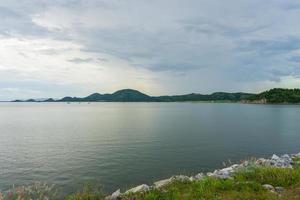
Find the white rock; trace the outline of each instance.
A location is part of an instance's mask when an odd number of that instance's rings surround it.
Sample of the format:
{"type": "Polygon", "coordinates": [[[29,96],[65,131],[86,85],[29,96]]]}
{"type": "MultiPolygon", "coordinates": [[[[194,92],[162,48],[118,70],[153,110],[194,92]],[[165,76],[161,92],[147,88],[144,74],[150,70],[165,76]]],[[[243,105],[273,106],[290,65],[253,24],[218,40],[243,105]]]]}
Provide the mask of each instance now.
{"type": "Polygon", "coordinates": [[[214,176],[214,173],[210,172],[209,173],[208,171],[207,176],[212,177],[210,176],[214,176]]]}
{"type": "Polygon", "coordinates": [[[125,192],[125,194],[131,193],[144,192],[149,190],[151,188],[147,185],[145,184],[141,184],[143,185],[140,185],[136,187],[130,189],[125,192]]]}
{"type": "Polygon", "coordinates": [[[110,198],[112,200],[117,200],[117,199],[121,194],[120,189],[119,189],[113,193],[112,194],[110,198]]]}
{"type": "Polygon", "coordinates": [[[170,179],[166,179],[155,182],[154,183],[155,188],[157,188],[157,189],[165,186],[169,184],[173,181],[172,178],[168,178],[170,179]]]}
{"type": "Polygon", "coordinates": [[[273,160],[277,160],[281,158],[279,157],[275,154],[273,154],[271,158],[273,160]]]}
{"type": "Polygon", "coordinates": [[[264,158],[258,158],[260,159],[256,160],[255,164],[261,166],[263,166],[267,164],[268,162],[268,160],[264,158]]]}
{"type": "Polygon", "coordinates": [[[213,177],[223,179],[228,179],[232,178],[229,172],[227,171],[216,171],[213,173],[213,177]]]}
{"type": "Polygon", "coordinates": [[[203,173],[199,173],[193,177],[194,179],[195,180],[199,180],[197,181],[204,179],[205,175],[203,173]]]}
{"type": "Polygon", "coordinates": [[[230,167],[233,169],[237,169],[241,167],[239,164],[234,164],[230,167]]]}
{"type": "Polygon", "coordinates": [[[270,165],[277,167],[286,168],[292,168],[293,161],[289,155],[286,154],[284,155],[280,157],[279,157],[275,155],[273,155],[270,161],[270,165]]]}
{"type": "Polygon", "coordinates": [[[210,176],[223,179],[230,179],[234,177],[232,177],[234,172],[241,167],[240,165],[236,164],[233,165],[229,167],[218,170],[216,170],[212,173],[206,175],[210,176]]]}
{"type": "Polygon", "coordinates": [[[275,191],[278,193],[282,193],[284,190],[284,188],[282,187],[275,187],[275,191]]]}
{"type": "Polygon", "coordinates": [[[261,185],[266,189],[272,191],[276,190],[275,189],[272,185],[268,184],[263,184],[265,185],[261,185]]]}
{"type": "Polygon", "coordinates": [[[178,175],[174,176],[171,178],[173,181],[177,181],[186,182],[190,180],[191,179],[187,176],[183,175],[178,175]]]}
{"type": "Polygon", "coordinates": [[[248,167],[249,166],[251,162],[247,160],[245,161],[241,164],[240,163],[240,167],[248,167]]]}
{"type": "Polygon", "coordinates": [[[290,156],[287,154],[285,154],[281,156],[281,158],[290,159],[290,156]]]}

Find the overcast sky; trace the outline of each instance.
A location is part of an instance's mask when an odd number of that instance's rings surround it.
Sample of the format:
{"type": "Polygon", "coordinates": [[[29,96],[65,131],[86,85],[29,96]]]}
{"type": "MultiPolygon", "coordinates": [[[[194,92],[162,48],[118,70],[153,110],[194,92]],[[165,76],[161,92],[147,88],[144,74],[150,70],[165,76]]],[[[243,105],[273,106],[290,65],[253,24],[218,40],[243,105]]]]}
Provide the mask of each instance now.
{"type": "Polygon", "coordinates": [[[192,93],[209,93],[217,91],[239,91],[256,92],[274,87],[300,87],[300,1],[290,0],[145,0],[0,0],[0,100],[47,97],[82,96],[95,92],[105,93],[124,88],[134,88],[151,95],[192,93]]]}

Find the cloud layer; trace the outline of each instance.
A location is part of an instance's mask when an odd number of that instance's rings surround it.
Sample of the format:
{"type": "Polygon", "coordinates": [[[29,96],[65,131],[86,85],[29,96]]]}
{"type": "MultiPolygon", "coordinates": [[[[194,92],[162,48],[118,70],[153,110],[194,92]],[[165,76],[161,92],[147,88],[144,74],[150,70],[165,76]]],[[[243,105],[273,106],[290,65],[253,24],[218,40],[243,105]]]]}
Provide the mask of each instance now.
{"type": "Polygon", "coordinates": [[[247,0],[237,1],[231,0],[224,2],[219,1],[195,0],[184,1],[180,0],[147,1],[143,0],[54,0],[50,1],[44,0],[3,0],[0,4],[0,77],[1,99],[6,99],[31,96],[33,91],[37,91],[36,96],[85,95],[92,91],[107,92],[126,87],[136,88],[152,94],[196,92],[204,93],[220,90],[234,91],[243,90],[254,92],[272,87],[300,87],[300,61],[300,4],[293,0],[247,0]]]}

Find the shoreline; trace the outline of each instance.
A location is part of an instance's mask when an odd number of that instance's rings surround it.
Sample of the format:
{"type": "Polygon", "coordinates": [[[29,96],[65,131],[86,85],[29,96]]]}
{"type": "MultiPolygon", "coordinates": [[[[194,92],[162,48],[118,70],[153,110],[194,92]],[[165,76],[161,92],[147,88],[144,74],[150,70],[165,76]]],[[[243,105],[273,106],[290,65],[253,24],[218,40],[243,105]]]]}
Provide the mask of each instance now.
{"type": "Polygon", "coordinates": [[[49,199],[84,200],[159,200],[165,200],[215,199],[216,196],[221,195],[218,199],[223,200],[221,197],[224,195],[230,198],[224,198],[224,200],[248,199],[260,199],[281,200],[300,199],[300,152],[295,154],[286,154],[279,156],[274,154],[270,157],[266,158],[251,158],[229,166],[206,173],[200,172],[191,176],[181,175],[175,175],[163,180],[158,180],[149,185],[143,184],[122,191],[118,189],[110,195],[104,195],[101,190],[93,190],[91,185],[76,193],[66,196],[57,196],[57,188],[53,185],[37,182],[32,185],[14,187],[7,191],[0,191],[0,200],[20,199],[24,200],[30,198],[49,199]],[[265,195],[269,198],[258,198],[262,195],[265,195]],[[250,195],[249,198],[244,198],[244,195],[250,195]],[[296,195],[297,198],[289,198],[296,195]],[[280,198],[286,196],[288,198],[280,198]]]}
{"type": "MultiPolygon", "coordinates": [[[[139,193],[141,194],[149,192],[156,190],[161,190],[173,183],[177,182],[188,183],[188,182],[201,181],[207,178],[213,178],[225,180],[228,179],[234,179],[234,174],[239,171],[244,170],[250,167],[271,167],[285,169],[292,169],[295,164],[300,165],[300,158],[300,152],[296,154],[286,154],[279,156],[275,154],[268,158],[262,158],[246,160],[239,164],[233,164],[230,166],[221,169],[217,169],[212,172],[208,172],[206,173],[200,172],[193,176],[179,175],[174,175],[169,178],[155,181],[152,185],[142,184],[134,187],[122,192],[118,189],[110,195],[106,196],[104,200],[116,200],[127,196],[134,195],[139,193]],[[295,159],[299,160],[299,161],[295,162],[295,159]]],[[[276,192],[276,190],[282,190],[285,188],[279,187],[277,188],[269,184],[264,184],[263,187],[268,190],[276,192]]]]}
{"type": "Polygon", "coordinates": [[[251,102],[247,102],[237,101],[239,102],[231,101],[81,101],[67,102],[61,101],[49,102],[37,101],[31,102],[21,101],[17,102],[13,101],[0,101],[0,103],[4,103],[21,104],[25,103],[36,104],[57,104],[55,103],[64,104],[81,104],[81,103],[85,104],[104,103],[166,103],[164,104],[173,103],[193,103],[220,104],[233,104],[252,105],[300,105],[300,103],[267,103],[251,102]]]}

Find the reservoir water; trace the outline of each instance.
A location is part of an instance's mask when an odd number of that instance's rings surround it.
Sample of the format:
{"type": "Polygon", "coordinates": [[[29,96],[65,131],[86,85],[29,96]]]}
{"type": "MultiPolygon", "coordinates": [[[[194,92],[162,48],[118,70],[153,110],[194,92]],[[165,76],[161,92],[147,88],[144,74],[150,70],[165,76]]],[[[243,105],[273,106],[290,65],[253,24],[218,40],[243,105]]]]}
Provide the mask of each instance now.
{"type": "Polygon", "coordinates": [[[0,190],[6,190],[14,185],[25,185],[37,181],[46,182],[57,186],[62,194],[68,194],[81,189],[84,183],[90,183],[103,186],[104,191],[110,192],[119,188],[123,189],[143,183],[147,183],[168,177],[175,174],[194,174],[200,172],[206,172],[222,167],[222,162],[236,162],[252,156],[269,156],[274,153],[280,154],[300,152],[300,105],[258,105],[219,103],[82,103],[0,103],[0,190]]]}

